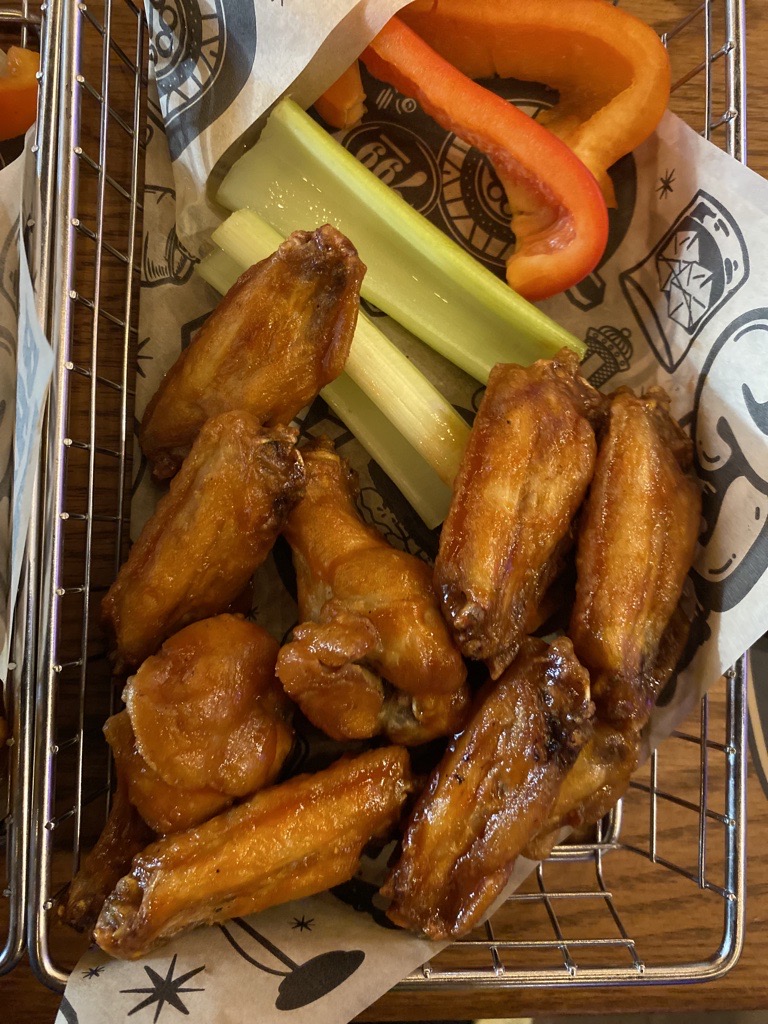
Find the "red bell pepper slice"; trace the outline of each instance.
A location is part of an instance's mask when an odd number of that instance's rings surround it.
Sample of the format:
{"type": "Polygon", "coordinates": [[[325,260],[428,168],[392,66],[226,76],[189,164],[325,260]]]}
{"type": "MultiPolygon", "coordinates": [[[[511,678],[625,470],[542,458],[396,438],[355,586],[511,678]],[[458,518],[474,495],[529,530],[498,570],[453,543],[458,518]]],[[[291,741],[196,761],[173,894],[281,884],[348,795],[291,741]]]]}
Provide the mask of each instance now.
{"type": "Polygon", "coordinates": [[[521,111],[463,75],[395,16],[362,53],[362,59],[372,74],[419,102],[424,111],[444,128],[485,153],[493,164],[506,191],[512,211],[512,226],[518,243],[507,263],[506,274],[509,285],[529,300],[543,300],[576,284],[594,269],[604,252],[608,230],[607,208],[595,178],[565,144],[521,111]]]}

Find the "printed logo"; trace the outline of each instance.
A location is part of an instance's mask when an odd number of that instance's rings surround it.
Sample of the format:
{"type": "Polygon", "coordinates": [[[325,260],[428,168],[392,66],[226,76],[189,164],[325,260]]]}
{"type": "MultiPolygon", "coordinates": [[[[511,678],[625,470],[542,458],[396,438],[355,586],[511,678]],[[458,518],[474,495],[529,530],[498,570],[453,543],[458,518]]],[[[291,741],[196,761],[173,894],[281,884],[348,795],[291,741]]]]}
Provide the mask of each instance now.
{"type": "Polygon", "coordinates": [[[670,374],[680,365],[701,330],[746,281],[749,275],[749,258],[743,234],[729,211],[718,201],[704,191],[699,190],[664,236],[644,260],[619,276],[622,290],[659,362],[670,374]]]}
{"type": "Polygon", "coordinates": [[[720,335],[703,366],[694,399],[693,432],[698,474],[703,483],[703,516],[706,526],[700,538],[701,547],[692,576],[698,600],[705,611],[726,612],[740,603],[768,569],[768,393],[765,374],[765,353],[768,348],[768,308],[757,308],[738,317],[720,335]],[[738,401],[730,410],[719,396],[723,394],[740,396],[738,401]]]}
{"type": "Polygon", "coordinates": [[[232,103],[248,79],[255,57],[257,36],[254,5],[248,2],[224,4],[222,0],[149,0],[147,7],[151,38],[150,60],[153,64],[172,160],[176,160],[191,142],[217,119],[232,103]]]}
{"type": "Polygon", "coordinates": [[[389,122],[369,122],[350,131],[343,140],[345,148],[387,185],[399,192],[406,201],[420,213],[426,214],[434,207],[439,191],[439,175],[436,161],[429,149],[411,129],[389,122]]]}
{"type": "Polygon", "coordinates": [[[589,328],[585,340],[587,351],[581,365],[582,373],[596,389],[600,389],[618,373],[629,370],[633,349],[629,328],[618,329],[607,325],[599,328],[589,328]]]}

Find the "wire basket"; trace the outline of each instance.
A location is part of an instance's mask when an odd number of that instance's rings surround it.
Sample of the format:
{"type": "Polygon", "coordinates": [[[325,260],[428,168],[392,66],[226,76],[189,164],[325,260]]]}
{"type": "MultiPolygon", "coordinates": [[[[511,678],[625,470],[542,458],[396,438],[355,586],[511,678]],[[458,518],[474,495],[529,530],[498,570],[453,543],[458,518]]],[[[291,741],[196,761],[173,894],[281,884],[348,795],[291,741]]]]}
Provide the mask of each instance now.
{"type": "MultiPolygon", "coordinates": [[[[54,904],[103,824],[110,799],[110,760],[100,728],[116,703],[105,643],[97,624],[98,605],[127,552],[134,375],[142,369],[137,323],[147,52],[144,11],[131,0],[108,0],[75,4],[52,0],[43,32],[61,86],[42,116],[54,135],[57,158],[40,172],[57,177],[40,246],[50,259],[44,312],[57,357],[47,434],[40,508],[41,593],[26,628],[37,641],[33,834],[27,942],[34,971],[51,988],[62,988],[80,950],[53,918],[54,904]]],[[[726,677],[726,704],[703,699],[698,726],[669,740],[637,776],[621,810],[588,841],[559,849],[486,925],[401,982],[401,987],[597,985],[707,980],[723,974],[739,957],[743,935],[744,907],[745,671],[742,663],[726,677]],[[654,935],[653,902],[675,900],[684,921],[687,901],[707,901],[711,927],[678,944],[654,935]],[[677,782],[673,793],[666,781],[672,767],[677,782]]],[[[738,159],[744,159],[743,0],[707,0],[665,35],[677,77],[676,96],[695,98],[702,117],[696,126],[738,159]]]]}
{"type": "MultiPolygon", "coordinates": [[[[0,976],[12,969],[23,955],[30,840],[30,814],[33,731],[32,695],[34,683],[33,660],[26,657],[30,637],[34,637],[32,617],[37,609],[37,555],[35,545],[30,541],[27,560],[23,566],[15,608],[16,626],[11,642],[8,674],[2,692],[11,739],[5,751],[0,769],[0,877],[2,881],[2,899],[0,903],[0,976]]],[[[35,49],[39,47],[40,18],[36,8],[25,1],[11,6],[0,5],[0,47],[19,46],[35,49]]],[[[42,185],[44,177],[41,161],[49,159],[50,151],[38,138],[34,147],[38,181],[42,185]]],[[[21,153],[22,142],[4,144],[0,166],[4,166],[21,153]]],[[[51,86],[51,76],[40,74],[40,94],[44,101],[51,86]]],[[[37,250],[28,253],[29,263],[38,272],[43,269],[37,250]]],[[[29,537],[37,537],[37,518],[33,517],[29,537]]],[[[38,307],[42,314],[45,290],[41,289],[38,307]]]]}

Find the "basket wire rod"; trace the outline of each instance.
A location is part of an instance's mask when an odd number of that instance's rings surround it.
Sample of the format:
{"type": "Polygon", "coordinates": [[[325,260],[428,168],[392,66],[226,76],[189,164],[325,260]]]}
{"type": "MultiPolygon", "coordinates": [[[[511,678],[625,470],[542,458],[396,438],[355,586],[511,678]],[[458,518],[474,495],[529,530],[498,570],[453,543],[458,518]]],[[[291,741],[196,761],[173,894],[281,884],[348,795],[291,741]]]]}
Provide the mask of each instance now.
{"type": "Polygon", "coordinates": [[[728,830],[725,875],[727,891],[724,903],[725,926],[719,956],[725,970],[737,962],[743,948],[745,928],[745,907],[744,890],[746,871],[746,789],[747,759],[738,752],[743,752],[747,733],[746,681],[749,676],[749,655],[745,654],[727,675],[729,698],[727,702],[726,721],[729,749],[727,755],[731,771],[727,774],[726,793],[726,811],[733,823],[728,830]]]}
{"type": "Polygon", "coordinates": [[[704,16],[704,41],[705,49],[704,74],[705,82],[704,119],[705,123],[704,135],[707,140],[711,138],[712,104],[712,65],[713,61],[712,48],[712,13],[711,4],[707,4],[704,16]]]}
{"type": "Polygon", "coordinates": [[[685,29],[698,17],[704,12],[708,2],[702,2],[701,4],[682,19],[671,29],[665,32],[660,36],[665,46],[685,29]]]}
{"type": "Polygon", "coordinates": [[[746,27],[746,0],[730,0],[726,5],[726,24],[728,37],[734,44],[727,57],[726,94],[728,109],[733,115],[727,124],[727,147],[729,154],[745,164],[747,163],[747,128],[745,115],[747,104],[746,56],[744,46],[746,27]]]}
{"type": "Polygon", "coordinates": [[[626,929],[615,905],[612,894],[605,884],[603,873],[603,856],[602,851],[598,850],[595,855],[596,877],[599,888],[605,899],[606,905],[623,940],[614,940],[615,943],[621,941],[628,949],[638,973],[643,973],[646,967],[637,953],[635,943],[630,937],[626,929]]]}
{"type": "Polygon", "coordinates": [[[82,50],[80,8],[68,3],[53,3],[46,21],[46,35],[51,41],[49,74],[55,69],[57,86],[52,104],[57,116],[50,129],[58,135],[51,142],[59,159],[49,162],[56,179],[50,183],[54,200],[51,207],[50,237],[63,247],[50,255],[50,289],[46,294],[50,316],[50,337],[54,347],[55,363],[45,444],[45,503],[41,536],[41,613],[37,634],[32,634],[32,643],[39,641],[35,734],[33,817],[41,842],[33,833],[28,904],[28,953],[33,971],[48,985],[62,991],[68,974],[53,960],[48,939],[48,914],[52,850],[49,835],[39,827],[51,817],[55,788],[55,754],[53,750],[57,685],[54,670],[60,615],[60,585],[64,537],[59,522],[65,490],[65,448],[61,443],[67,427],[69,390],[67,365],[73,328],[70,292],[73,272],[74,228],[71,223],[76,211],[78,187],[78,160],[73,148],[80,128],[77,98],[76,67],[82,50]]]}
{"type": "MultiPolygon", "coordinates": [[[[134,299],[135,276],[133,272],[136,259],[136,235],[138,210],[140,143],[141,138],[140,121],[142,106],[142,79],[138,74],[134,80],[133,109],[134,113],[131,160],[131,200],[128,222],[128,242],[123,344],[123,356],[121,370],[121,423],[119,443],[120,459],[120,474],[118,484],[117,509],[120,520],[117,527],[114,560],[115,576],[119,570],[123,543],[123,521],[127,513],[126,502],[127,498],[126,479],[128,447],[131,442],[128,429],[128,395],[131,309],[134,299]]],[[[141,66],[144,44],[144,18],[137,15],[137,26],[135,59],[137,67],[141,66]]]]}
{"type": "Polygon", "coordinates": [[[699,834],[698,864],[699,886],[703,888],[706,882],[707,830],[708,820],[708,753],[707,740],[709,728],[709,704],[706,696],[701,700],[700,726],[702,740],[700,750],[699,834]]]}
{"type": "Polygon", "coordinates": [[[545,908],[557,940],[565,968],[569,976],[576,976],[576,965],[571,956],[566,942],[561,930],[558,919],[548,893],[544,880],[544,869],[543,864],[539,864],[536,870],[537,883],[543,896],[545,908]]]}
{"type": "MultiPolygon", "coordinates": [[[[97,431],[96,413],[97,399],[97,378],[99,362],[99,318],[102,290],[102,246],[104,235],[106,180],[103,174],[98,179],[96,202],[96,245],[94,267],[93,300],[91,338],[91,361],[88,466],[88,489],[86,507],[84,574],[85,589],[82,600],[81,652],[86,652],[89,640],[91,596],[89,591],[90,585],[93,544],[93,517],[95,513],[95,482],[97,431]]],[[[87,659],[83,656],[80,660],[80,676],[78,714],[78,723],[81,740],[77,748],[75,772],[75,811],[73,827],[73,876],[79,868],[83,800],[84,736],[85,710],[87,686],[87,659]]],[[[109,120],[108,100],[110,80],[109,48],[111,29],[111,4],[106,4],[103,43],[101,91],[103,98],[100,105],[99,136],[99,164],[106,169],[109,120]]],[[[77,83],[82,88],[85,83],[82,75],[77,75],[77,83]]]]}
{"type": "Polygon", "coordinates": [[[656,862],[657,828],[657,786],[658,756],[657,751],[653,750],[650,760],[649,811],[649,847],[648,854],[649,858],[652,862],[656,862]]]}

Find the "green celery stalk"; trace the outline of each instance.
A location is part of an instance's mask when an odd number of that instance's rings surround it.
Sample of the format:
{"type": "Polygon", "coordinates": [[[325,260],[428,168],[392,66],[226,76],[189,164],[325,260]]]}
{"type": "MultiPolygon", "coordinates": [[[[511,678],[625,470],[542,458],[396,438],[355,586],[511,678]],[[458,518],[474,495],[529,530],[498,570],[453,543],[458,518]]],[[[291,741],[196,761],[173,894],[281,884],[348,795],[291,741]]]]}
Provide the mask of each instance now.
{"type": "MultiPolygon", "coordinates": [[[[220,204],[233,211],[251,208],[286,236],[299,224],[314,225],[330,222],[352,240],[368,268],[362,288],[364,296],[445,357],[483,383],[496,362],[528,363],[552,355],[565,345],[584,355],[585,345],[535,307],[523,299],[411,207],[349,153],[292,101],[286,98],[275,106],[258,143],[237,161],[224,180],[216,198],[220,204]]],[[[233,256],[222,234],[218,243],[233,256]]]]}
{"type": "Polygon", "coordinates": [[[447,514],[451,498],[451,490],[438,476],[435,471],[346,373],[342,373],[339,377],[324,388],[320,393],[336,415],[346,424],[366,450],[396,485],[429,529],[434,529],[442,523],[447,514]]]}

